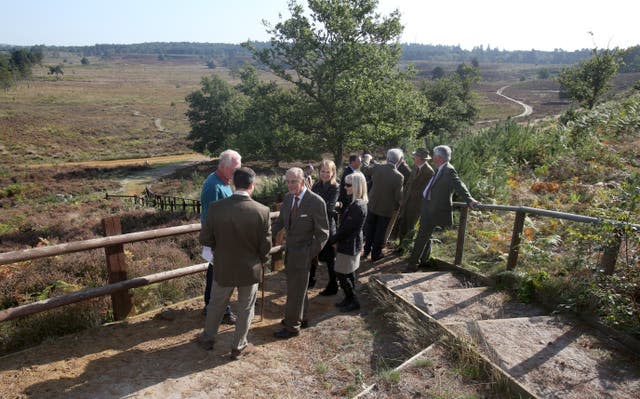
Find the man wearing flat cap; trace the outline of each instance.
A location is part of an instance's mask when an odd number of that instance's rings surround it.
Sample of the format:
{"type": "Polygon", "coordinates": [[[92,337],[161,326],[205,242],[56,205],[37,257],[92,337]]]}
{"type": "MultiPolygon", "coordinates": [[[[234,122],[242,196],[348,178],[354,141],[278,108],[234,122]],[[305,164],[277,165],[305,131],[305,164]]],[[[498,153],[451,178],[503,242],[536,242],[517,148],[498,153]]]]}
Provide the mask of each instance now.
{"type": "MultiPolygon", "coordinates": [[[[415,228],[419,216],[422,197],[422,193],[427,183],[435,173],[427,161],[431,159],[427,149],[423,148],[418,148],[412,154],[414,158],[414,165],[412,169],[401,200],[398,218],[398,236],[400,244],[411,235],[415,228]]],[[[401,251],[403,247],[401,244],[398,248],[401,251]]]]}

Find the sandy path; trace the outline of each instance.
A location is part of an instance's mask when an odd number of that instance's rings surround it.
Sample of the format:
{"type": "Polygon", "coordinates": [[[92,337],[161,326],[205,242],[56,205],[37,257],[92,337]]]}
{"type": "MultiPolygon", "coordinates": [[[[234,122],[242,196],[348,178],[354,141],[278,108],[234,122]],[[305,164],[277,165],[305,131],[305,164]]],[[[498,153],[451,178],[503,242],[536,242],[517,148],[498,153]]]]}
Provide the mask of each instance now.
{"type": "Polygon", "coordinates": [[[529,105],[524,103],[524,102],[514,99],[503,94],[503,91],[509,87],[511,85],[507,85],[502,87],[496,91],[496,94],[508,100],[518,104],[522,106],[524,109],[522,113],[518,115],[513,117],[514,118],[520,118],[528,116],[532,114],[533,110],[533,108],[529,105]]]}

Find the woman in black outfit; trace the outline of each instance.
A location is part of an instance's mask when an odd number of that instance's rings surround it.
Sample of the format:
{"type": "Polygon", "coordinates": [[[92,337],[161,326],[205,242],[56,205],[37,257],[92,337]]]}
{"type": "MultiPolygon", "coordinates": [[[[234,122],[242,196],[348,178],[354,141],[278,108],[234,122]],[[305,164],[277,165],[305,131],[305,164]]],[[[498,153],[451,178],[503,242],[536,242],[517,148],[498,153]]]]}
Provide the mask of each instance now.
{"type": "Polygon", "coordinates": [[[339,227],[335,235],[330,236],[328,245],[335,245],[337,250],[335,269],[336,275],[345,294],[345,299],[335,304],[343,313],[359,309],[360,305],[355,293],[355,271],[359,268],[360,256],[363,246],[363,228],[367,213],[367,204],[368,200],[366,179],[362,173],[354,172],[346,177],[345,187],[352,200],[345,212],[341,215],[339,227]]]}
{"type": "MultiPolygon", "coordinates": [[[[329,225],[329,233],[330,237],[336,233],[337,217],[337,213],[335,209],[339,194],[339,186],[336,180],[336,167],[334,162],[330,160],[323,160],[320,165],[319,172],[319,180],[312,186],[312,191],[322,197],[326,204],[327,213],[329,225]]],[[[335,257],[335,251],[332,245],[326,244],[318,256],[318,260],[326,263],[327,265],[329,280],[327,286],[319,295],[328,296],[337,294],[338,289],[338,285],[334,269],[335,257]]],[[[312,262],[309,279],[309,288],[315,286],[315,282],[316,262],[312,262]]]]}

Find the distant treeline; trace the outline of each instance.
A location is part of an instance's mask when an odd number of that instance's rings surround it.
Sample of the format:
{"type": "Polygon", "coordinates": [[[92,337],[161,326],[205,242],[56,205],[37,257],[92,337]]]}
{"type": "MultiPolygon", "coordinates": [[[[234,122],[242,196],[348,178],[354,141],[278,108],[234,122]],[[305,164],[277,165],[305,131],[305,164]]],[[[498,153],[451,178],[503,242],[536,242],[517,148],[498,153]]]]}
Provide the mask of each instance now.
{"type": "MultiPolygon", "coordinates": [[[[254,61],[248,50],[238,44],[178,42],[153,42],[136,44],[98,44],[91,46],[36,46],[28,48],[5,45],[0,45],[0,80],[5,88],[17,80],[28,77],[30,73],[30,64],[41,62],[43,51],[50,54],[73,53],[87,57],[98,57],[107,59],[116,56],[153,55],[161,59],[188,57],[197,57],[203,60],[210,66],[237,67],[254,61]]],[[[481,46],[475,47],[471,50],[465,50],[458,46],[418,44],[402,44],[403,50],[401,60],[405,62],[420,61],[461,63],[468,62],[555,65],[571,65],[589,59],[591,55],[591,49],[568,51],[558,49],[553,51],[527,50],[510,51],[481,46]]],[[[620,72],[640,72],[640,46],[634,46],[620,51],[621,64],[620,72]]],[[[258,48],[268,47],[270,42],[251,42],[258,48]]]]}
{"type": "MultiPolygon", "coordinates": [[[[430,61],[453,62],[457,63],[468,62],[474,59],[481,63],[557,64],[574,64],[580,61],[590,58],[590,49],[586,49],[568,52],[560,49],[552,51],[531,50],[527,51],[510,51],[487,47],[479,46],[467,51],[458,46],[454,46],[419,44],[402,44],[403,52],[401,61],[430,61]]],[[[250,53],[239,44],[176,42],[153,42],[151,43],[129,44],[98,44],[91,46],[43,46],[46,51],[71,52],[85,56],[104,57],[118,56],[139,54],[154,55],[165,57],[196,56],[206,59],[213,59],[228,66],[238,65],[243,61],[251,59],[250,53]]],[[[252,42],[258,48],[269,46],[269,42],[252,42]]]]}

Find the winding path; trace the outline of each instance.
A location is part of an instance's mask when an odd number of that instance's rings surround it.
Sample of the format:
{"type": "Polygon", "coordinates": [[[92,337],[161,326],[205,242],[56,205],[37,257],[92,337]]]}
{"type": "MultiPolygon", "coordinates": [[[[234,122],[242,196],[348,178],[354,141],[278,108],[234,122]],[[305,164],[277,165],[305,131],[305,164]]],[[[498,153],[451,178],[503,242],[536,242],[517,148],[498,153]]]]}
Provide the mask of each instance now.
{"type": "Polygon", "coordinates": [[[524,108],[524,111],[520,114],[512,118],[520,118],[528,116],[532,114],[533,110],[533,109],[530,105],[526,104],[523,102],[507,96],[503,94],[504,90],[511,86],[512,85],[507,85],[502,87],[496,91],[496,94],[508,100],[516,103],[520,105],[524,108]]]}

